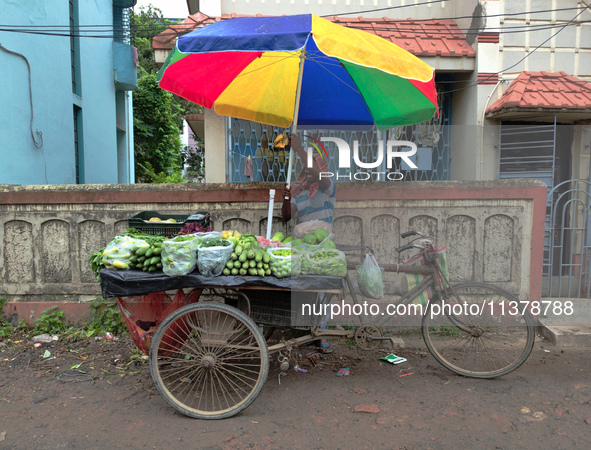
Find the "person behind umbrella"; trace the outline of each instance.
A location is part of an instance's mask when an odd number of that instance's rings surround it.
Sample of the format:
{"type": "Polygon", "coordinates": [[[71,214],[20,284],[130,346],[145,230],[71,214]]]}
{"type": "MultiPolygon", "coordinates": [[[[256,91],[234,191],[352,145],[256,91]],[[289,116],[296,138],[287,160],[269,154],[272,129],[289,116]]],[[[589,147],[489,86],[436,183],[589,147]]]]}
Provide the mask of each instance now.
{"type": "MultiPolygon", "coordinates": [[[[329,177],[320,177],[320,172],[326,169],[326,162],[315,156],[312,167],[304,167],[300,173],[298,178],[291,189],[286,186],[283,192],[284,196],[282,208],[282,216],[285,223],[295,217],[297,225],[314,220],[319,220],[327,224],[325,228],[330,232],[332,227],[336,195],[336,185],[329,177]]],[[[291,148],[297,152],[303,162],[309,160],[297,136],[290,135],[291,148]]]]}
{"type": "MultiPolygon", "coordinates": [[[[283,192],[284,196],[282,208],[282,217],[285,222],[297,217],[297,223],[300,224],[314,220],[318,220],[326,223],[326,229],[330,233],[332,229],[334,211],[336,196],[336,187],[334,182],[326,177],[320,178],[320,172],[326,169],[326,163],[319,158],[313,158],[313,164],[311,168],[306,167],[302,170],[296,182],[291,189],[286,186],[283,192]]],[[[291,148],[297,152],[303,162],[307,161],[307,155],[296,135],[289,135],[291,148]]],[[[321,353],[329,353],[333,352],[327,339],[321,339],[318,343],[321,353]]],[[[326,315],[322,320],[320,328],[326,329],[328,318],[326,315]]],[[[325,294],[319,293],[320,303],[325,298],[325,294]]]]}

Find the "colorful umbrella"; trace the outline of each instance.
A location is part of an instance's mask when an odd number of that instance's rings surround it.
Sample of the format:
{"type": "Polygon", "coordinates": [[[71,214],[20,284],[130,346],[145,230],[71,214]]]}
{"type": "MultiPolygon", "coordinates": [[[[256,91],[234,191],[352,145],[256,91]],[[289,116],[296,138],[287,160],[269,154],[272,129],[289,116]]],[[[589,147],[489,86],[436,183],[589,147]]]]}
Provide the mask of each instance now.
{"type": "Polygon", "coordinates": [[[428,121],[437,111],[436,93],[433,68],[391,42],[364,31],[341,26],[314,15],[303,15],[235,18],[211,24],[180,37],[159,73],[159,84],[162,88],[223,115],[288,128],[295,121],[294,127],[324,129],[363,129],[376,125],[380,129],[428,121]]]}

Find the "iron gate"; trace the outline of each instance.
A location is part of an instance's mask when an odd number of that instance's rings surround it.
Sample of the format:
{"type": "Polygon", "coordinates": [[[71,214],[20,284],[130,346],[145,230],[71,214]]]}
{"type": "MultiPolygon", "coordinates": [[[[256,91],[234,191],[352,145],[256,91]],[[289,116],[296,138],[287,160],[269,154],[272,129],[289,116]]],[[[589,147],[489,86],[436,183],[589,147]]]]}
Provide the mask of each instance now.
{"type": "Polygon", "coordinates": [[[569,180],[559,184],[548,192],[548,202],[550,210],[546,222],[544,257],[544,273],[542,291],[542,296],[574,298],[591,298],[591,225],[590,221],[591,211],[591,182],[584,180],[569,180]]]}

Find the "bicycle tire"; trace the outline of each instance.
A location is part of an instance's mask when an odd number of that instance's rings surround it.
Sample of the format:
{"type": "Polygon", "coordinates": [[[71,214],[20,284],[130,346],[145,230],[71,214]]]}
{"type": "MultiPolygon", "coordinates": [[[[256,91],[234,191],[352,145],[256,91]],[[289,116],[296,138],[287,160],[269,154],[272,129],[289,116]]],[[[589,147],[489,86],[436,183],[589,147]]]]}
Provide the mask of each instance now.
{"type": "Polygon", "coordinates": [[[486,283],[472,282],[459,284],[446,289],[443,301],[439,300],[430,303],[422,320],[422,332],[424,341],[428,349],[437,361],[450,370],[460,375],[475,378],[494,378],[508,374],[522,365],[528,358],[533,348],[535,337],[534,320],[514,296],[499,287],[486,283]],[[455,325],[463,326],[469,329],[470,333],[455,325]]]}
{"type": "Polygon", "coordinates": [[[258,396],[267,378],[269,367],[269,355],[265,340],[257,325],[246,314],[231,306],[214,302],[190,304],[180,308],[167,317],[157,329],[150,347],[150,369],[153,380],[159,392],[172,407],[186,416],[201,419],[221,419],[231,417],[248,407],[258,396]]]}

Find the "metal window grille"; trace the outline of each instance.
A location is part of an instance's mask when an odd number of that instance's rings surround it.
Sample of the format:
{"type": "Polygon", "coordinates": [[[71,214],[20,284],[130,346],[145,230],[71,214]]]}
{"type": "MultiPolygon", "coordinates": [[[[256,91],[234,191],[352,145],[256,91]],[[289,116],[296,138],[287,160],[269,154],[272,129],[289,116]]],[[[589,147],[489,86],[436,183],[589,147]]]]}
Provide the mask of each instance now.
{"type": "MultiPolygon", "coordinates": [[[[384,131],[380,131],[375,128],[369,131],[348,131],[320,130],[298,131],[298,135],[303,146],[307,136],[320,140],[321,137],[338,137],[348,143],[353,154],[353,141],[359,141],[359,157],[362,162],[369,163],[376,161],[379,142],[382,141],[385,149],[387,140],[405,140],[413,142],[418,146],[418,153],[412,160],[418,168],[412,169],[397,158],[390,170],[385,159],[380,167],[372,169],[357,168],[352,160],[350,169],[339,168],[337,146],[331,142],[324,142],[329,158],[327,171],[334,173],[336,181],[386,181],[386,173],[398,172],[405,181],[450,180],[451,138],[451,95],[440,96],[440,117],[418,125],[399,127],[384,131]],[[374,172],[368,176],[363,173],[374,172]]],[[[232,117],[228,121],[228,141],[229,147],[227,181],[237,183],[253,181],[285,182],[289,163],[289,152],[273,148],[272,143],[277,136],[285,131],[284,129],[232,117]],[[246,162],[250,158],[252,162],[252,174],[245,172],[246,162]]],[[[292,177],[299,173],[304,164],[299,158],[293,162],[292,177]]]]}
{"type": "Polygon", "coordinates": [[[84,184],[84,160],[82,151],[81,146],[81,121],[82,109],[74,104],[73,111],[74,133],[75,172],[76,174],[76,184],[84,184]]]}
{"type": "Polygon", "coordinates": [[[552,194],[555,183],[556,127],[555,117],[551,123],[516,122],[501,122],[499,141],[500,156],[499,161],[499,179],[526,178],[534,178],[543,181],[548,187],[547,210],[545,222],[544,253],[544,273],[551,273],[551,261],[552,239],[551,235],[552,223],[551,209],[554,195],[552,194]]]}

